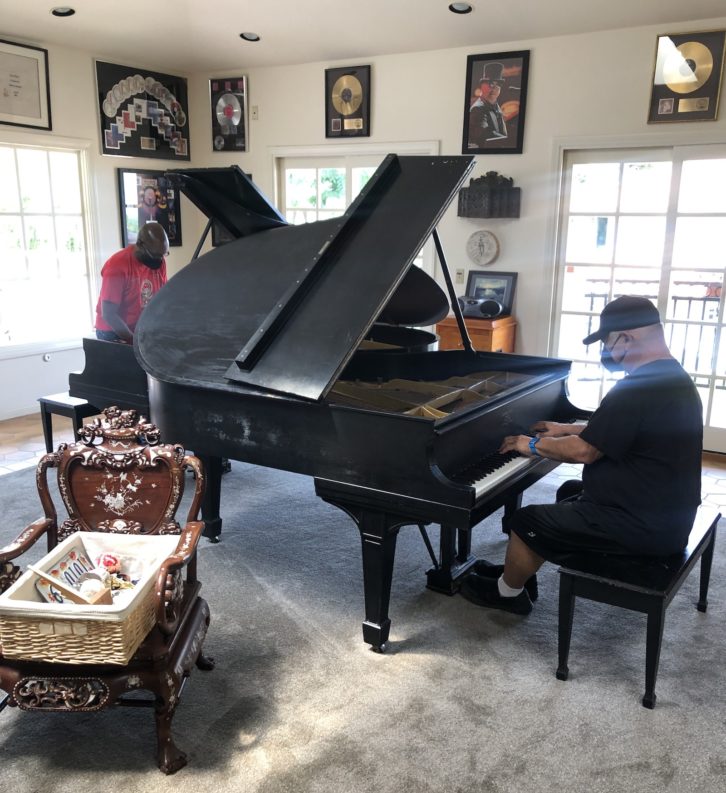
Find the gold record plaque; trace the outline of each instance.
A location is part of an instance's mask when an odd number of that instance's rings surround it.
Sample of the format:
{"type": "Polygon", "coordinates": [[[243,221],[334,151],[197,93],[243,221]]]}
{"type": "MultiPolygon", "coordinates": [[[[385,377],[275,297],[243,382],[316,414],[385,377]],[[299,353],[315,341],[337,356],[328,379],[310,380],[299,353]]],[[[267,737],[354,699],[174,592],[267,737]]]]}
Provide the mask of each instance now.
{"type": "Polygon", "coordinates": [[[708,31],[708,32],[658,36],[655,66],[648,121],[654,123],[682,121],[715,120],[717,115],[723,67],[726,31],[708,31]]]}
{"type": "Polygon", "coordinates": [[[326,137],[364,137],[370,135],[369,119],[370,115],[370,66],[359,66],[355,67],[325,69],[326,111],[326,137]]]}

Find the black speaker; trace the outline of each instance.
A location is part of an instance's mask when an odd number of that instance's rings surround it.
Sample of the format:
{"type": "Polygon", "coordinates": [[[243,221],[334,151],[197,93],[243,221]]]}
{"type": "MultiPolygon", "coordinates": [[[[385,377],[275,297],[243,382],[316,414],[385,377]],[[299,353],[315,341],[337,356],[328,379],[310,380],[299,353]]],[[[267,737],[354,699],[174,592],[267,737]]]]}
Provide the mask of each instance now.
{"type": "Polygon", "coordinates": [[[500,316],[503,310],[503,306],[498,301],[487,298],[476,298],[466,296],[457,298],[464,317],[475,318],[494,318],[500,316]]]}

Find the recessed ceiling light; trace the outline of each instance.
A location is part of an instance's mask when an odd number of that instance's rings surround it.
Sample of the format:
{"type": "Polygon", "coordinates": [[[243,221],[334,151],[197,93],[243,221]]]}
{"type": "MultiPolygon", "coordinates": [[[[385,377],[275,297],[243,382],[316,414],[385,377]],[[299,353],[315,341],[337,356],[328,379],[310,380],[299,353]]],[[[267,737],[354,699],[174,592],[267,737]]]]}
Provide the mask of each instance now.
{"type": "Polygon", "coordinates": [[[467,3],[459,2],[455,2],[448,5],[449,10],[456,14],[467,14],[472,12],[473,8],[471,4],[467,3]]]}
{"type": "Polygon", "coordinates": [[[59,6],[61,7],[56,7],[51,10],[52,15],[59,17],[69,17],[75,14],[75,9],[65,6],[59,6]]]}
{"type": "Polygon", "coordinates": [[[241,38],[247,41],[254,42],[260,41],[260,36],[253,32],[243,32],[239,34],[241,38]]]}

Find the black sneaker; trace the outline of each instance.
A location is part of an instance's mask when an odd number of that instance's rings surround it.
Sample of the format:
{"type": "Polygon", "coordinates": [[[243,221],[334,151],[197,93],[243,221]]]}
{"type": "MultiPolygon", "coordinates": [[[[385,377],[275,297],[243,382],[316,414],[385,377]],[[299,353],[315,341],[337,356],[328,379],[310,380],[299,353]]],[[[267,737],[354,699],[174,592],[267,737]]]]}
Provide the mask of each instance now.
{"type": "Polygon", "coordinates": [[[471,573],[463,581],[460,588],[460,594],[469,601],[481,606],[498,609],[520,615],[528,615],[532,610],[532,604],[526,590],[514,597],[502,597],[499,593],[496,579],[481,576],[475,573],[471,573]]]}
{"type": "MultiPolygon", "coordinates": [[[[479,576],[490,578],[499,578],[502,574],[504,569],[504,565],[496,565],[483,559],[478,559],[470,569],[479,576]]],[[[524,587],[528,594],[531,602],[534,603],[538,598],[538,584],[536,574],[534,574],[525,582],[524,587]]]]}

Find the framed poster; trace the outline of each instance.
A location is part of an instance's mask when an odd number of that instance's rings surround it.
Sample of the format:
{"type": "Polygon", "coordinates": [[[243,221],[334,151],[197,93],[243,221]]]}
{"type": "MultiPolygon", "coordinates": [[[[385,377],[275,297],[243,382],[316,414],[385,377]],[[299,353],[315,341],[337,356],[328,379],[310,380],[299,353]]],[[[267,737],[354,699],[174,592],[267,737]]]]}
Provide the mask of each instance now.
{"type": "Polygon", "coordinates": [[[363,137],[370,136],[370,66],[358,66],[354,67],[325,69],[325,110],[326,138],[346,137],[363,137]]]}
{"type": "Polygon", "coordinates": [[[663,35],[657,36],[655,62],[648,117],[648,123],[715,120],[717,115],[722,77],[726,31],[709,31],[709,32],[663,35]]]}
{"type": "Polygon", "coordinates": [[[213,151],[247,151],[247,101],[246,76],[230,78],[210,78],[210,99],[212,126],[213,151]]]}
{"type": "Polygon", "coordinates": [[[121,220],[121,235],[123,247],[136,242],[138,231],[143,224],[150,221],[160,222],[167,234],[170,246],[180,246],[182,242],[182,235],[180,211],[180,193],[177,187],[173,186],[163,171],[142,171],[127,169],[117,169],[118,177],[119,201],[121,220]]]}
{"type": "Polygon", "coordinates": [[[0,40],[0,123],[4,124],[52,130],[50,103],[48,59],[47,49],[0,40]]]}
{"type": "Polygon", "coordinates": [[[141,69],[96,61],[97,93],[100,117],[102,154],[141,157],[181,161],[190,160],[187,90],[187,79],[141,69]]]}
{"type": "Polygon", "coordinates": [[[522,153],[523,143],[529,64],[529,50],[468,56],[467,61],[462,147],[462,154],[493,154],[522,153]]]}

